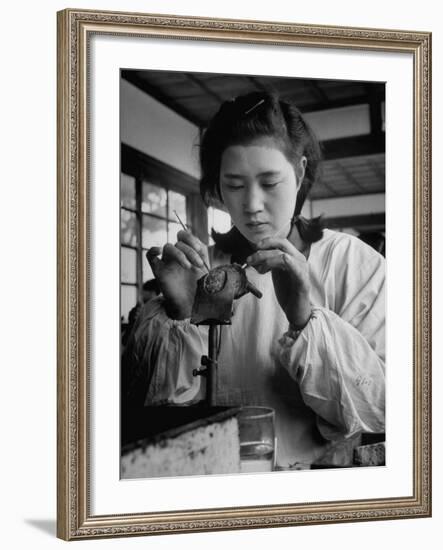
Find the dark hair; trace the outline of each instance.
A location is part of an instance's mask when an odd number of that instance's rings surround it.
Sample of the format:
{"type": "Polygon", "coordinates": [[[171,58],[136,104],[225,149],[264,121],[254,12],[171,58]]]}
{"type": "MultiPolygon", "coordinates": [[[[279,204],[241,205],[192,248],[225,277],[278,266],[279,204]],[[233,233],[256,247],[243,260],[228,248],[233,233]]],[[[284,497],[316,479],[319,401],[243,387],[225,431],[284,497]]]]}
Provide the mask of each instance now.
{"type": "Polygon", "coordinates": [[[156,293],[158,295],[160,292],[160,287],[157,280],[155,279],[152,279],[145,281],[142,286],[143,291],[152,291],[156,293]]]}
{"type": "MultiPolygon", "coordinates": [[[[316,137],[305,121],[297,107],[291,103],[280,100],[276,94],[253,92],[223,103],[204,133],[200,145],[200,161],[201,169],[200,192],[206,205],[210,205],[213,200],[221,200],[219,177],[222,155],[226,148],[232,145],[246,144],[263,137],[273,137],[290,163],[296,168],[302,156],[306,156],[307,162],[304,177],[296,201],[293,220],[297,227],[303,240],[308,243],[316,242],[321,239],[323,228],[321,218],[309,220],[300,217],[300,213],[306,198],[318,175],[318,170],[321,157],[320,147],[316,137]]],[[[213,232],[214,241],[225,249],[227,244],[225,236],[213,232]]],[[[237,238],[240,233],[234,231],[237,238]]]]}

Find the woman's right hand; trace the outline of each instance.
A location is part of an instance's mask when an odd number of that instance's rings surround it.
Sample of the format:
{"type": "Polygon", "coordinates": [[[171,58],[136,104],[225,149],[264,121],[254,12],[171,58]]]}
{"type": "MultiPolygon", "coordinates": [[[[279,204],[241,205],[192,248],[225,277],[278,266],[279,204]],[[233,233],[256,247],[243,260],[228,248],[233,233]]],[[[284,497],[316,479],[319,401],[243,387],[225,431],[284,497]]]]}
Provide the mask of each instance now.
{"type": "Polygon", "coordinates": [[[204,264],[209,265],[207,248],[197,237],[186,231],[182,230],[177,233],[178,242],[174,245],[168,243],[163,248],[162,255],[160,259],[161,249],[158,247],[153,247],[148,250],[146,255],[155,277],[159,284],[165,300],[165,306],[168,316],[174,319],[183,319],[190,318],[198,279],[202,277],[207,271],[204,264]]]}

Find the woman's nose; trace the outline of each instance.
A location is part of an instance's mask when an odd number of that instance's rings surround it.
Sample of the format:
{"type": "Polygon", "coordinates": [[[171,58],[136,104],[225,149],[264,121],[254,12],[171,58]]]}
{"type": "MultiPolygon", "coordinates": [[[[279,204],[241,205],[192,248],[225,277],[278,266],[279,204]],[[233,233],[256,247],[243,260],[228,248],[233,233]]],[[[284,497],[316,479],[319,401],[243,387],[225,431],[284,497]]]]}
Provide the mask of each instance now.
{"type": "Polygon", "coordinates": [[[249,214],[259,212],[263,210],[263,198],[260,190],[256,188],[246,189],[243,198],[243,208],[245,212],[249,214]]]}

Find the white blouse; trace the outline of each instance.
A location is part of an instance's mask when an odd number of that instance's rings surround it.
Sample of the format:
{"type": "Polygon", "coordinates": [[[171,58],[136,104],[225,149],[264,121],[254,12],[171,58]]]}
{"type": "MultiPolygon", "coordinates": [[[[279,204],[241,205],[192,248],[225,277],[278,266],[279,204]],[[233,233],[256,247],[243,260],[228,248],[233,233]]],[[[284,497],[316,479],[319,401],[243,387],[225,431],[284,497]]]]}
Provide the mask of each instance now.
{"type": "MultiPolygon", "coordinates": [[[[328,441],[341,439],[359,432],[383,432],[385,397],[384,369],[385,351],[385,261],[382,256],[358,239],[347,234],[325,230],[322,240],[312,244],[308,260],[314,316],[294,341],[287,319],[276,298],[270,272],[262,276],[251,267],[247,268],[247,276],[263,293],[261,300],[249,293],[235,302],[232,325],[223,326],[218,364],[217,405],[264,405],[273,407],[276,411],[277,465],[287,467],[297,462],[310,463],[322,454],[328,441]]],[[[205,377],[193,377],[192,370],[199,367],[202,354],[207,354],[207,327],[196,327],[187,320],[178,321],[170,319],[164,311],[162,298],[157,298],[144,306],[133,332],[133,354],[140,368],[148,369],[148,385],[145,404],[185,404],[205,399],[205,377]]]]}

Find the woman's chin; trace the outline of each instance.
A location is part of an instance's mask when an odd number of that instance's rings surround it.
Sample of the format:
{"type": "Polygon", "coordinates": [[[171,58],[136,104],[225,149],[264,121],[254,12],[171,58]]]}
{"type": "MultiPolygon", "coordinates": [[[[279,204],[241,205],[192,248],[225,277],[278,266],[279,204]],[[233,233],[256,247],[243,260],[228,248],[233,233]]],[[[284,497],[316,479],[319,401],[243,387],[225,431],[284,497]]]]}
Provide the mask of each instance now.
{"type": "Polygon", "coordinates": [[[256,244],[266,237],[271,237],[273,234],[271,227],[263,227],[263,228],[251,230],[249,228],[245,228],[241,231],[243,235],[246,239],[252,243],[256,244]]]}

